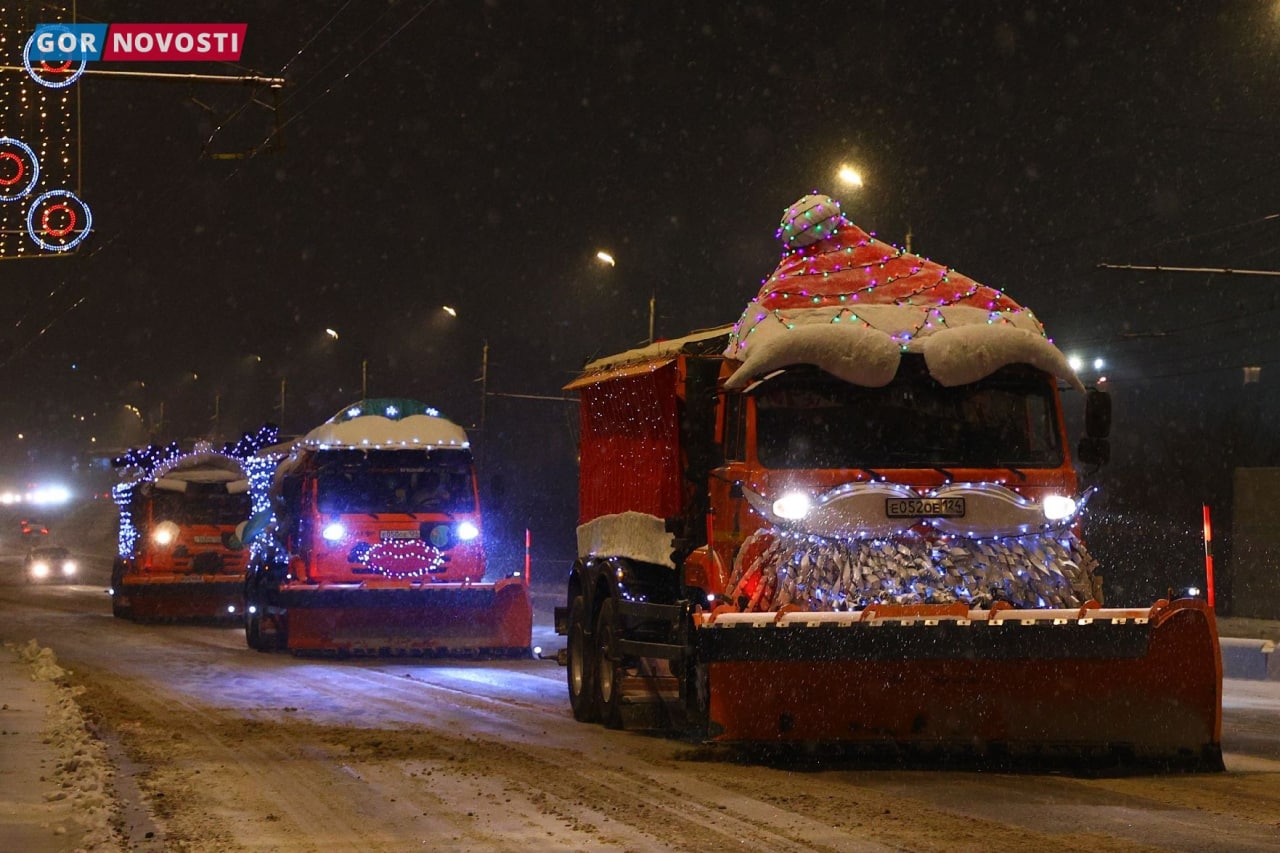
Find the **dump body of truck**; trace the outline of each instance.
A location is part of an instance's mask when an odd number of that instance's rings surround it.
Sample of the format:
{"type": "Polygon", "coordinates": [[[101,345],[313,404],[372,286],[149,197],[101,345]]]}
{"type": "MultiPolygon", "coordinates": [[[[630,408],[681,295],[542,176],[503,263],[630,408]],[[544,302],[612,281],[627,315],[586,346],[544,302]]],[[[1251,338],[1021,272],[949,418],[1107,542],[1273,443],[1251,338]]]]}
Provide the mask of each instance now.
{"type": "MultiPolygon", "coordinates": [[[[577,719],[622,727],[697,728],[716,741],[754,745],[826,743],[873,751],[1135,760],[1220,769],[1221,676],[1213,612],[1199,600],[1161,601],[1137,608],[1103,608],[1100,573],[1080,537],[1083,494],[1068,445],[1059,387],[1085,391],[1031,313],[998,291],[875,239],[846,221],[830,199],[810,197],[787,211],[784,259],[736,324],[593,361],[569,387],[582,397],[579,552],[555,626],[565,635],[570,701],[577,719]]],[[[1089,390],[1082,455],[1094,463],[1106,459],[1107,398],[1089,390]]]]}
{"type": "Polygon", "coordinates": [[[256,544],[246,584],[246,635],[249,646],[263,650],[282,648],[298,654],[401,654],[527,656],[531,653],[532,614],[527,577],[519,570],[488,583],[483,526],[473,461],[465,431],[420,402],[400,399],[377,399],[354,404],[303,437],[277,467],[270,487],[271,523],[256,544]]]}
{"type": "Polygon", "coordinates": [[[243,582],[249,551],[240,537],[252,511],[243,460],[203,443],[185,455],[172,446],[165,461],[141,473],[136,467],[113,492],[120,513],[119,552],[113,564],[111,591],[114,616],[141,621],[210,620],[240,620],[243,608],[243,582]]]}

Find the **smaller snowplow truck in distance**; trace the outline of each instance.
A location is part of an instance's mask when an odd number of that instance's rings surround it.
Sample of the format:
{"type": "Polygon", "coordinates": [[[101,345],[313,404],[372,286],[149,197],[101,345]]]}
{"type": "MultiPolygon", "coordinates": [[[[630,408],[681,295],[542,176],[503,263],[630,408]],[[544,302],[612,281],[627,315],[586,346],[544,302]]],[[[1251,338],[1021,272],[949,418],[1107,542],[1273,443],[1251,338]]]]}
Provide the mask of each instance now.
{"type": "Polygon", "coordinates": [[[832,198],[809,195],[784,214],[784,258],[736,323],[593,361],[567,388],[581,394],[579,552],[556,616],[573,715],[611,727],[686,730],[718,742],[751,746],[826,746],[887,757],[945,754],[981,759],[1221,769],[1221,669],[1214,612],[1197,598],[1104,608],[1100,574],[1080,535],[1085,501],[1070,452],[1060,390],[1086,393],[1085,428],[1076,459],[1098,466],[1108,457],[1109,397],[1084,387],[1031,312],[997,290],[872,237],[844,218],[832,198]]]}
{"type": "Polygon", "coordinates": [[[363,655],[413,654],[528,657],[531,653],[532,610],[527,578],[520,570],[488,583],[484,535],[473,457],[465,431],[420,402],[402,399],[371,399],[352,405],[299,439],[276,469],[269,489],[270,519],[254,517],[254,551],[246,580],[246,641],[257,650],[285,649],[298,654],[363,655]]]}
{"type": "Polygon", "coordinates": [[[248,478],[241,459],[201,442],[186,454],[175,445],[132,451],[116,461],[125,469],[125,478],[112,490],[119,512],[118,556],[114,561],[111,582],[113,615],[141,622],[187,620],[240,620],[243,607],[243,581],[249,552],[241,538],[251,512],[248,478]]]}

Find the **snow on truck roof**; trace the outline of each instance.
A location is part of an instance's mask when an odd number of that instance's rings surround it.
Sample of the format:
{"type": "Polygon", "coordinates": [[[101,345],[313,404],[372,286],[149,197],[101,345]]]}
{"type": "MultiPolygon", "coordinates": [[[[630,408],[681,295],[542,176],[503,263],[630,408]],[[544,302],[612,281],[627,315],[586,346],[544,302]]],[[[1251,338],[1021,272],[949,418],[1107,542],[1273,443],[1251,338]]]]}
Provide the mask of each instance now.
{"type": "Polygon", "coordinates": [[[725,358],[741,363],[725,386],[742,389],[757,378],[789,365],[811,364],[853,384],[880,388],[894,379],[903,352],[921,354],[932,377],[947,387],[975,382],[1007,365],[1024,362],[1083,390],[1082,385],[1063,354],[1047,337],[1036,315],[1001,292],[932,261],[879,240],[844,218],[835,199],[816,194],[804,197],[786,210],[778,234],[784,245],[782,260],[734,325],[699,332],[588,362],[579,378],[565,387],[568,391],[606,379],[650,371],[667,364],[693,344],[726,336],[725,358]]]}
{"type": "Polygon", "coordinates": [[[299,439],[295,444],[295,449],[385,449],[412,448],[416,449],[469,448],[470,444],[462,427],[439,415],[437,410],[420,402],[401,398],[381,398],[364,400],[347,407],[299,439]]]}

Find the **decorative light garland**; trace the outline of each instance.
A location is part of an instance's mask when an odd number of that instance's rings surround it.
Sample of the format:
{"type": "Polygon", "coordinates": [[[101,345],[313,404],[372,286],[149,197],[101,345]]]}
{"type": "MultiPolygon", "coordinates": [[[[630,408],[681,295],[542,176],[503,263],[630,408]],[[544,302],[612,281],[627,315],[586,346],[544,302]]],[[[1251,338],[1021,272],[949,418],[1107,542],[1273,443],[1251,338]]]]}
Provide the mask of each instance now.
{"type": "Polygon", "coordinates": [[[78,197],[80,185],[79,167],[78,88],[73,85],[85,70],[85,61],[60,63],[32,62],[30,52],[36,24],[65,24],[73,20],[74,12],[52,6],[11,5],[0,18],[0,58],[8,65],[25,67],[27,74],[0,75],[0,128],[23,128],[21,141],[9,136],[0,141],[0,253],[0,258],[67,254],[82,243],[93,227],[89,207],[78,197]],[[34,196],[38,200],[29,205],[24,202],[34,196]],[[8,204],[21,199],[25,204],[8,204]]]}
{"type": "Polygon", "coordinates": [[[270,509],[264,479],[268,484],[281,455],[255,456],[261,449],[278,441],[278,428],[272,424],[265,424],[253,433],[245,433],[234,443],[226,442],[219,451],[207,442],[197,442],[190,451],[184,452],[177,442],[130,449],[112,461],[113,466],[123,470],[123,480],[112,488],[111,495],[119,513],[118,550],[120,558],[127,559],[133,556],[139,535],[130,507],[136,489],[146,483],[153,482],[173,470],[202,458],[217,458],[232,461],[243,471],[248,482],[252,515],[270,509]]]}

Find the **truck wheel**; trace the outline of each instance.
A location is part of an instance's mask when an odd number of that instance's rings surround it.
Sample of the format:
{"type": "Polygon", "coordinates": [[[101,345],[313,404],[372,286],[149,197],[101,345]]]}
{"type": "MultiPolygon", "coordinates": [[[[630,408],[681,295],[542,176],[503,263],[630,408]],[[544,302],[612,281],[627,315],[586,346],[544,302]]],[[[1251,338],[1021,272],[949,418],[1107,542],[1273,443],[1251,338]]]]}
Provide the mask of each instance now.
{"type": "Polygon", "coordinates": [[[132,607],[122,604],[123,578],[125,567],[121,559],[116,559],[113,564],[111,578],[111,588],[112,592],[111,599],[113,617],[127,619],[132,619],[132,607]]]}
{"type": "Polygon", "coordinates": [[[258,651],[269,651],[264,645],[261,628],[261,614],[255,610],[252,614],[247,606],[246,611],[245,624],[246,642],[249,648],[258,651]]]}
{"type": "Polygon", "coordinates": [[[567,677],[570,702],[575,720],[582,722],[594,722],[599,719],[595,703],[592,679],[595,664],[594,657],[586,636],[586,606],[584,597],[579,595],[574,597],[570,606],[568,638],[568,658],[567,677]]]}
{"type": "Polygon", "coordinates": [[[595,640],[596,660],[595,693],[600,719],[607,728],[618,729],[622,727],[621,703],[621,693],[623,670],[620,657],[613,651],[620,634],[615,615],[615,605],[612,598],[607,598],[601,606],[596,625],[595,640]]]}

